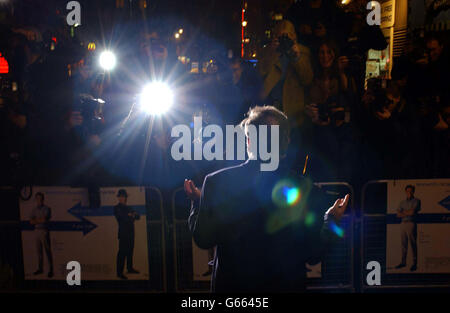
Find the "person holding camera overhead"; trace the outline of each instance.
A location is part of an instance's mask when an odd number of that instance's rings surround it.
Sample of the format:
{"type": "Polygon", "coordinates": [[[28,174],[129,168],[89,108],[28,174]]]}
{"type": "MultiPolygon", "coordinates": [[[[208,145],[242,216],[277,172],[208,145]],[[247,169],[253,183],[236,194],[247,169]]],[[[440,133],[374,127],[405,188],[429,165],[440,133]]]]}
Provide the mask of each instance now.
{"type": "Polygon", "coordinates": [[[305,88],[312,83],[313,73],[310,57],[310,50],[305,46],[298,43],[297,36],[294,25],[290,21],[282,20],[275,26],[271,43],[262,50],[260,60],[258,66],[258,70],[263,79],[263,85],[262,98],[266,105],[272,105],[286,113],[291,123],[292,128],[298,127],[303,123],[305,102],[305,88]]]}

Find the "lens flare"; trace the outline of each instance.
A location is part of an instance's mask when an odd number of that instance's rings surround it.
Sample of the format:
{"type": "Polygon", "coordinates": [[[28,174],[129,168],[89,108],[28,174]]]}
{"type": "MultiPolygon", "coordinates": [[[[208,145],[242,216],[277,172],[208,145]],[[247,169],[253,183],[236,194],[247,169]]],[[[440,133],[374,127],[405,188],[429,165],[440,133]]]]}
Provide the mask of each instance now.
{"type": "Polygon", "coordinates": [[[116,63],[116,58],[113,52],[107,50],[101,53],[99,61],[100,62],[100,66],[105,70],[109,71],[113,69],[115,67],[116,63]]]}
{"type": "Polygon", "coordinates": [[[272,201],[279,207],[291,207],[296,206],[300,202],[301,196],[301,191],[297,184],[293,181],[288,179],[283,179],[278,182],[274,187],[272,191],[272,201]]]}
{"type": "Polygon", "coordinates": [[[166,83],[160,82],[152,82],[144,87],[143,91],[140,96],[140,105],[142,110],[149,114],[154,115],[160,115],[166,113],[170,109],[172,105],[174,100],[174,96],[172,91],[166,83]]]}
{"type": "Polygon", "coordinates": [[[283,190],[284,196],[285,194],[287,204],[290,205],[297,203],[300,197],[300,191],[298,188],[292,187],[294,188],[284,187],[283,190]]]}
{"type": "Polygon", "coordinates": [[[305,221],[305,225],[308,226],[312,226],[315,222],[315,217],[314,213],[309,212],[306,214],[305,221]]]}
{"type": "Polygon", "coordinates": [[[330,227],[331,229],[338,237],[343,238],[345,233],[343,229],[335,224],[334,222],[330,222],[330,227]]]}

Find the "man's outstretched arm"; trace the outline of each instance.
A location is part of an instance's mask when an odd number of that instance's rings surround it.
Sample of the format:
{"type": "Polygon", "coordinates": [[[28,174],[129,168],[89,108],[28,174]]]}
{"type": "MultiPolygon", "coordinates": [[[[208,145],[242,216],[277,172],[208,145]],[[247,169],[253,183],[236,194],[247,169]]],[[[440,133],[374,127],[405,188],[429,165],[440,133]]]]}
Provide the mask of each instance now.
{"type": "Polygon", "coordinates": [[[323,224],[319,231],[309,236],[310,256],[307,263],[316,264],[320,262],[329,250],[334,242],[342,236],[343,231],[340,226],[339,222],[343,215],[348,205],[350,195],[348,194],[343,198],[335,200],[335,203],[325,212],[323,224]]]}
{"type": "Polygon", "coordinates": [[[208,249],[214,247],[217,243],[217,231],[218,227],[213,210],[213,205],[209,199],[211,198],[211,192],[207,183],[208,176],[204,179],[204,183],[201,192],[191,180],[185,180],[184,188],[187,195],[191,200],[191,205],[190,214],[188,220],[189,227],[195,242],[201,249],[208,249]]]}

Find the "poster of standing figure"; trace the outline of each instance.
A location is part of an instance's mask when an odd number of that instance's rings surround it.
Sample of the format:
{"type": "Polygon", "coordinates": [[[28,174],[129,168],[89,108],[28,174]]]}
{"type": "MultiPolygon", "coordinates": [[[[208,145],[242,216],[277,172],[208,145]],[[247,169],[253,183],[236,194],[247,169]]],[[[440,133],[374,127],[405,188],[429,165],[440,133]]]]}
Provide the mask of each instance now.
{"type": "Polygon", "coordinates": [[[387,236],[386,259],[387,273],[450,273],[450,179],[441,180],[401,180],[388,182],[387,207],[387,236]]]}
{"type": "Polygon", "coordinates": [[[89,197],[87,189],[81,188],[59,187],[43,187],[35,186],[31,198],[27,201],[21,200],[20,207],[25,280],[65,280],[69,271],[66,267],[68,262],[77,261],[81,266],[81,280],[138,280],[149,279],[145,199],[145,189],[138,187],[115,187],[103,188],[99,189],[100,204],[95,207],[89,204],[89,197]]]}

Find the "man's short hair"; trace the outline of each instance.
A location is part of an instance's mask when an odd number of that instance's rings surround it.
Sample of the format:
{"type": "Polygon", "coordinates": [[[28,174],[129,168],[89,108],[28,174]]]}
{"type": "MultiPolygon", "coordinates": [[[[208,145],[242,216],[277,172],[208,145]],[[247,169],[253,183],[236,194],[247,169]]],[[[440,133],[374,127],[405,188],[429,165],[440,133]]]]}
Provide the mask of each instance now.
{"type": "Polygon", "coordinates": [[[248,126],[253,125],[257,127],[257,129],[259,125],[279,125],[279,140],[280,154],[286,154],[289,142],[290,130],[288,118],[284,113],[273,106],[255,106],[248,111],[248,117],[241,122],[241,127],[243,127],[246,136],[249,137],[248,130],[248,126]]]}
{"type": "Polygon", "coordinates": [[[45,198],[44,194],[42,192],[38,192],[35,194],[35,198],[39,196],[40,196],[43,201],[45,198]]]}
{"type": "Polygon", "coordinates": [[[415,192],[415,186],[411,185],[407,185],[405,188],[405,192],[408,188],[411,188],[413,193],[415,192]]]}

